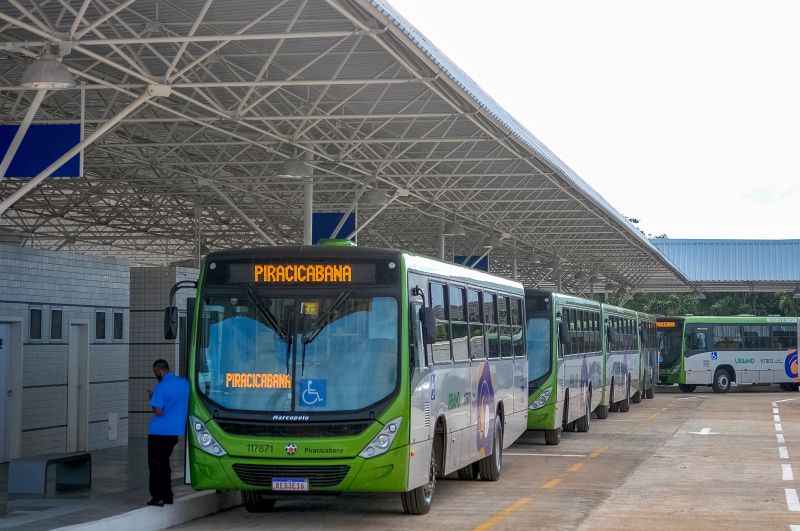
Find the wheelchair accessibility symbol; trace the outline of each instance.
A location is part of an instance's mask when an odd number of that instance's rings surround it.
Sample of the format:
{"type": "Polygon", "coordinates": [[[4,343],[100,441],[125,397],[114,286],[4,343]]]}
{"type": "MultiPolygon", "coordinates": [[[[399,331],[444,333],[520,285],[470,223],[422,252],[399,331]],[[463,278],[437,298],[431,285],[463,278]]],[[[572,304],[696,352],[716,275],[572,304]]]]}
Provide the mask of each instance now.
{"type": "Polygon", "coordinates": [[[300,389],[300,398],[301,406],[313,408],[320,407],[325,407],[326,403],[326,380],[322,379],[300,379],[298,381],[300,389]]]}

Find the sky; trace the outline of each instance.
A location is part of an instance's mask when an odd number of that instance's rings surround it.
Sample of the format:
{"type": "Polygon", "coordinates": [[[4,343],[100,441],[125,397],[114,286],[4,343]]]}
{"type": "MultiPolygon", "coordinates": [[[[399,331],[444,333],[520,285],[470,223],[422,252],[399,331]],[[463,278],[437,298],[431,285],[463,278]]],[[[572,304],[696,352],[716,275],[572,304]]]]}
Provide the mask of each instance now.
{"type": "Polygon", "coordinates": [[[800,30],[800,2],[769,0],[738,1],[634,0],[390,0],[391,4],[525,126],[625,216],[640,219],[639,227],[651,235],[665,234],[672,238],[800,238],[800,30]]]}

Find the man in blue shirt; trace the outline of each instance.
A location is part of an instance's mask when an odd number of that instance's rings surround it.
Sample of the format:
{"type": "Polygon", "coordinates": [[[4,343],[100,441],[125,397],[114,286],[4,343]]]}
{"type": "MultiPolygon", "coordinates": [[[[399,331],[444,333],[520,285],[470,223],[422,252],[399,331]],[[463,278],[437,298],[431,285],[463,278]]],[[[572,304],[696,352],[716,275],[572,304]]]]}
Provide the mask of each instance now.
{"type": "Polygon", "coordinates": [[[153,372],[158,382],[151,396],[150,405],[155,415],[150,419],[148,441],[149,486],[151,498],[147,505],[161,506],[173,503],[173,494],[171,486],[170,456],[179,438],[185,432],[188,410],[189,384],[187,380],[171,373],[167,361],[160,359],[153,363],[153,372]]]}

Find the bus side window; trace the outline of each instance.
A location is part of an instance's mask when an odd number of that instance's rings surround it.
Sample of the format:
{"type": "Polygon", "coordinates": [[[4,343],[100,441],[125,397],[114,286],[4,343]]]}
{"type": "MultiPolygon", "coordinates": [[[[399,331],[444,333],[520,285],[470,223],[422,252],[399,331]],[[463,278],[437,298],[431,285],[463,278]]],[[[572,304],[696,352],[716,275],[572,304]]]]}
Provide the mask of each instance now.
{"type": "Polygon", "coordinates": [[[484,313],[485,331],[488,347],[488,358],[496,358],[500,357],[500,346],[497,313],[497,295],[493,293],[484,293],[484,313]]]}
{"type": "Polygon", "coordinates": [[[473,359],[482,359],[486,357],[485,346],[485,338],[482,320],[482,293],[474,289],[469,289],[467,293],[467,300],[469,328],[470,354],[473,359]]]}
{"type": "Polygon", "coordinates": [[[445,287],[442,283],[430,282],[430,307],[433,308],[436,318],[436,341],[432,346],[432,357],[434,363],[446,363],[451,361],[451,350],[449,328],[449,323],[447,315],[446,292],[445,287]]]}
{"type": "Polygon", "coordinates": [[[512,339],[514,356],[525,356],[525,348],[524,333],[522,323],[522,317],[523,313],[522,308],[522,300],[517,298],[511,298],[512,339]]]}

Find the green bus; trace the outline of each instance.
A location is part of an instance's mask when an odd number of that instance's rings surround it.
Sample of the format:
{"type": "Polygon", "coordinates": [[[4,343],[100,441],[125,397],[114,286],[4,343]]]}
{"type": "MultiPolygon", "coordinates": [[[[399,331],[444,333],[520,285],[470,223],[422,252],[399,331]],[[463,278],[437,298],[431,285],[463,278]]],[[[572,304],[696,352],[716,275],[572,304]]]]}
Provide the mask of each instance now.
{"type": "MultiPolygon", "coordinates": [[[[422,514],[430,509],[437,480],[457,471],[459,477],[495,481],[501,476],[503,451],[525,431],[527,415],[527,359],[524,324],[524,291],[521,284],[472,269],[398,251],[333,245],[262,248],[214,252],[205,258],[197,285],[188,367],[191,383],[188,449],[190,478],[193,488],[241,492],[246,509],[256,512],[272,510],[278,498],[305,493],[399,492],[405,513],[422,514]]],[[[166,308],[165,335],[174,338],[177,326],[177,307],[166,308]]]]}
{"type": "Polygon", "coordinates": [[[693,392],[697,386],[711,386],[715,392],[728,392],[733,385],[754,384],[780,384],[784,390],[797,390],[799,382],[797,353],[798,337],[798,317],[765,317],[743,315],[726,317],[714,316],[660,317],[657,322],[659,353],[659,381],[663,384],[678,384],[682,392],[693,392]]]}
{"type": "Polygon", "coordinates": [[[559,444],[562,433],[572,431],[585,432],[590,430],[592,417],[606,419],[610,411],[627,412],[631,402],[639,402],[643,396],[653,397],[654,387],[652,371],[655,361],[655,334],[649,337],[646,331],[655,328],[655,320],[652,316],[582,298],[549,291],[526,289],[527,335],[529,363],[529,397],[528,430],[543,431],[547,445],[559,444]]]}

